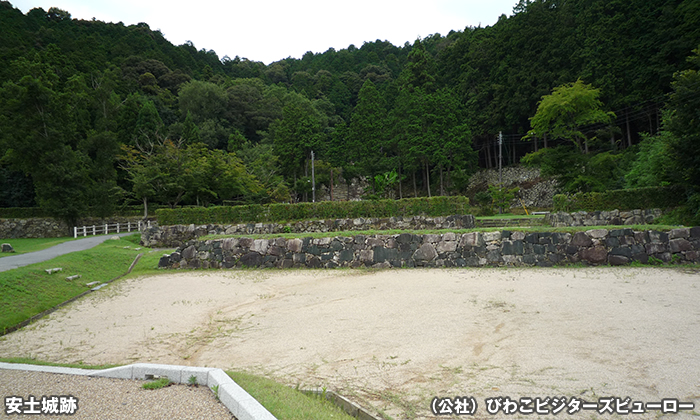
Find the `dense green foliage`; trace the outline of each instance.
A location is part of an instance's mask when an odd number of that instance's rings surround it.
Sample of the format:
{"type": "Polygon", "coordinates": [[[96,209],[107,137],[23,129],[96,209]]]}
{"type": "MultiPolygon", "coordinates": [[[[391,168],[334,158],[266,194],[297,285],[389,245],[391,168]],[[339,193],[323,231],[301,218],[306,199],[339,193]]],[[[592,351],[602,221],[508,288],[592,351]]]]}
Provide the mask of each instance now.
{"type": "Polygon", "coordinates": [[[317,54],[309,52],[300,59],[289,58],[267,65],[235,57],[218,57],[214,51],[196,48],[190,43],[174,46],[145,23],[130,26],[72,19],[68,10],[35,8],[25,15],[6,1],[0,1],[0,189],[0,207],[40,206],[49,214],[71,221],[87,213],[105,217],[126,204],[181,206],[311,201],[311,151],[315,154],[315,188],[360,177],[370,180],[370,196],[394,198],[459,194],[465,191],[468,179],[479,167],[494,167],[498,161],[496,137],[500,130],[505,134],[504,164],[516,163],[530,151],[536,154],[527,160],[562,178],[565,191],[603,191],[614,188],[682,182],[686,197],[700,205],[698,126],[691,112],[698,109],[697,60],[685,60],[700,43],[700,4],[693,0],[515,0],[514,13],[490,27],[457,28],[445,36],[437,34],[398,47],[381,40],[317,54]],[[636,144],[661,130],[661,112],[670,93],[665,129],[674,136],[667,146],[636,144]],[[571,111],[559,94],[572,90],[586,101],[571,111]],[[642,161],[656,167],[657,178],[646,179],[642,161]],[[543,113],[553,98],[559,113],[543,113]],[[585,151],[564,148],[572,142],[585,151]],[[531,131],[530,141],[521,139],[531,131]]]}
{"type": "Polygon", "coordinates": [[[332,202],[328,201],[313,203],[281,204],[232,206],[181,208],[183,209],[160,209],[156,212],[160,225],[193,224],[209,223],[222,224],[268,222],[283,222],[313,219],[337,219],[367,217],[384,217],[421,215],[434,216],[444,216],[468,213],[469,200],[464,196],[447,197],[418,198],[394,200],[376,200],[332,202]]]}
{"type": "Polygon", "coordinates": [[[641,202],[647,208],[659,208],[666,209],[681,205],[684,201],[683,189],[679,187],[649,187],[619,190],[611,190],[603,192],[579,193],[567,196],[563,194],[555,195],[554,200],[554,211],[576,211],[629,210],[639,209],[641,202]]]}

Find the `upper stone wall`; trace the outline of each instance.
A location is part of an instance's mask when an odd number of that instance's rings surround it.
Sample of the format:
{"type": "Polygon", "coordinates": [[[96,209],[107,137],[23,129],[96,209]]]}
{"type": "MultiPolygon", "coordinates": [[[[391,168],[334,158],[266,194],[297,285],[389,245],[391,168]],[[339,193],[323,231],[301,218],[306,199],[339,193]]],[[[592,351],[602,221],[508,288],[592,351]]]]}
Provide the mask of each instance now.
{"type": "Polygon", "coordinates": [[[414,216],[410,217],[368,218],[302,221],[284,224],[268,223],[225,225],[193,225],[155,226],[142,232],[141,245],[151,247],[177,247],[189,241],[209,234],[248,235],[290,233],[335,232],[348,231],[383,230],[401,229],[408,230],[443,229],[469,229],[475,227],[475,218],[471,215],[452,215],[454,216],[436,217],[414,216]]]}

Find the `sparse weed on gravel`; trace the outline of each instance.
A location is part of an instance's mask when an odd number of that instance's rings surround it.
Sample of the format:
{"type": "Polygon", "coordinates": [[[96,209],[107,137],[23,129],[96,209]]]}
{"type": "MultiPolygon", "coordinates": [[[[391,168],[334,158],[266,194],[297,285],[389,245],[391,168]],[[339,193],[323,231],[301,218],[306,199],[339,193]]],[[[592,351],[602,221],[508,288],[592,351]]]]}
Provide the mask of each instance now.
{"type": "Polygon", "coordinates": [[[171,385],[172,383],[169,378],[165,377],[163,377],[156,380],[149,382],[143,384],[142,387],[144,389],[151,390],[160,389],[171,385]]]}

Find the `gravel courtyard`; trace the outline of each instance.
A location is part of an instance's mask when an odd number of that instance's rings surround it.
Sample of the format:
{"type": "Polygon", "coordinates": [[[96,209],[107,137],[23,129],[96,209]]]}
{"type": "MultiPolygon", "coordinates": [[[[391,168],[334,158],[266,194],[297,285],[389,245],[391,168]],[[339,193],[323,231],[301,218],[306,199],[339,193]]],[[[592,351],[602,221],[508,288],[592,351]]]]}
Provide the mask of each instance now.
{"type": "MultiPolygon", "coordinates": [[[[597,268],[505,269],[306,270],[174,271],[161,275],[117,282],[21,330],[0,338],[0,357],[25,356],[47,361],[124,364],[143,362],[215,367],[259,373],[300,388],[323,387],[334,390],[376,413],[383,413],[396,418],[435,419],[429,408],[434,397],[474,396],[479,405],[476,418],[539,418],[525,415],[490,415],[486,410],[485,398],[562,397],[598,402],[599,398],[615,397],[648,403],[671,398],[694,404],[696,408],[673,415],[656,410],[623,416],[605,414],[606,418],[697,418],[700,413],[700,271],[686,269],[601,267],[597,268]]],[[[596,410],[582,410],[570,416],[565,410],[557,418],[600,418],[596,410]]]]}

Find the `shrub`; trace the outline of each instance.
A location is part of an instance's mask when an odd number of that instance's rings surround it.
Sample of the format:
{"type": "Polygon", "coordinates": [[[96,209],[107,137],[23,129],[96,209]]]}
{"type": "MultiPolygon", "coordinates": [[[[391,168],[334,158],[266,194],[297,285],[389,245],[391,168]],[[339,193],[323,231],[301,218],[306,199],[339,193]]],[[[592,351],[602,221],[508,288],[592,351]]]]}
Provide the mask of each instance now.
{"type": "Polygon", "coordinates": [[[662,208],[677,207],[683,203],[685,196],[682,187],[674,186],[672,187],[653,187],[619,190],[613,190],[600,193],[579,193],[571,195],[558,194],[553,197],[554,210],[570,212],[582,210],[586,211],[621,210],[629,210],[647,208],[662,208]]]}

